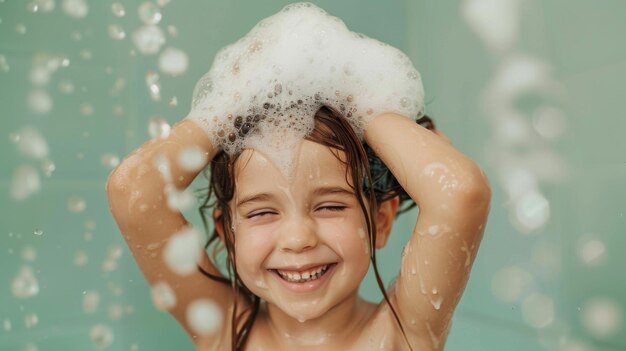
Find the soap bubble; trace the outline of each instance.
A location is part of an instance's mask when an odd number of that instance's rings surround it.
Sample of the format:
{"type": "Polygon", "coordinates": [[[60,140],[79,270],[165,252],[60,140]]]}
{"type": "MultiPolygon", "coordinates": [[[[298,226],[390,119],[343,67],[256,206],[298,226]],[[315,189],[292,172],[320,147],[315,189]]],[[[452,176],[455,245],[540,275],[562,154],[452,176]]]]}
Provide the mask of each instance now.
{"type": "Polygon", "coordinates": [[[174,292],[168,283],[164,281],[157,281],[151,288],[151,292],[152,300],[156,308],[163,311],[168,310],[174,307],[177,303],[176,296],[174,292]]]}
{"type": "Polygon", "coordinates": [[[110,327],[103,324],[97,324],[91,328],[90,333],[90,337],[94,344],[99,348],[105,348],[110,346],[113,341],[114,337],[113,333],[110,327]]]}
{"type": "Polygon", "coordinates": [[[200,335],[209,335],[220,329],[222,322],[222,313],[218,306],[210,300],[206,299],[197,299],[191,302],[187,308],[187,321],[191,329],[200,335]]]}
{"type": "Polygon", "coordinates": [[[10,69],[10,67],[6,58],[4,55],[0,55],[0,71],[4,72],[8,72],[10,69]]]}
{"type": "Polygon", "coordinates": [[[11,290],[14,296],[21,299],[30,298],[38,294],[39,290],[39,286],[38,281],[34,274],[33,270],[27,266],[23,266],[19,271],[15,278],[12,281],[11,290]]]}
{"type": "Polygon", "coordinates": [[[175,76],[179,75],[183,73],[187,70],[188,64],[188,57],[186,53],[180,49],[169,47],[164,50],[160,55],[158,65],[159,63],[159,69],[163,72],[175,76]]]}
{"type": "Polygon", "coordinates": [[[189,171],[196,171],[203,167],[207,161],[207,156],[205,151],[198,147],[189,147],[181,151],[178,156],[178,162],[182,169],[189,171]]]}
{"type": "Polygon", "coordinates": [[[146,74],[145,81],[150,93],[150,96],[153,101],[160,101],[161,98],[160,93],[160,89],[161,89],[159,81],[159,76],[156,72],[150,71],[149,70],[146,74]]]}
{"type": "Polygon", "coordinates": [[[43,114],[48,113],[52,109],[53,103],[51,98],[48,93],[44,90],[37,89],[39,90],[33,90],[28,96],[28,105],[31,110],[32,111],[39,114],[43,114]]]}
{"type": "Polygon", "coordinates": [[[597,296],[586,301],[582,308],[581,319],[581,323],[588,333],[595,337],[604,338],[617,334],[622,327],[623,313],[620,305],[612,299],[605,297],[597,296]]]}
{"type": "Polygon", "coordinates": [[[152,139],[159,138],[165,138],[169,135],[171,128],[167,121],[160,117],[157,116],[150,118],[148,125],[148,130],[149,134],[152,139]]]}
{"type": "Polygon", "coordinates": [[[76,18],[83,18],[87,15],[88,11],[88,7],[87,3],[83,0],[63,0],[62,6],[63,10],[68,16],[76,18]]]}
{"type": "Polygon", "coordinates": [[[80,267],[85,266],[88,262],[88,257],[87,253],[83,250],[80,250],[75,253],[73,260],[74,265],[78,267],[80,267]]]}
{"type": "Polygon", "coordinates": [[[109,168],[114,168],[118,166],[120,162],[120,161],[117,155],[109,153],[102,155],[101,160],[101,164],[106,167],[109,168]]]}
{"type": "Polygon", "coordinates": [[[27,30],[26,26],[24,24],[20,23],[17,23],[15,27],[15,31],[19,34],[25,34],[27,30]]]}
{"type": "Polygon", "coordinates": [[[202,250],[201,234],[192,227],[189,227],[176,233],[171,237],[163,251],[163,258],[168,268],[177,274],[182,275],[188,275],[196,271],[196,265],[200,258],[200,250],[202,250]]]}
{"type": "Polygon", "coordinates": [[[161,46],[165,43],[165,39],[164,35],[162,31],[158,26],[154,25],[145,25],[136,30],[133,34],[133,41],[136,47],[141,54],[147,55],[156,54],[160,50],[161,46]]]}
{"type": "Polygon", "coordinates": [[[554,319],[554,301],[548,296],[538,293],[533,293],[525,298],[522,304],[522,315],[527,324],[536,328],[543,328],[553,323],[554,319]]]}
{"type": "Polygon", "coordinates": [[[117,40],[121,40],[125,38],[126,37],[126,33],[122,26],[117,24],[112,24],[108,26],[108,30],[109,36],[113,39],[117,40]]]}
{"type": "Polygon", "coordinates": [[[80,197],[75,196],[68,199],[67,207],[68,211],[75,213],[79,213],[84,211],[86,207],[86,203],[84,199],[80,197]]]}
{"type": "Polygon", "coordinates": [[[533,283],[534,279],[530,273],[522,268],[515,266],[500,268],[494,275],[491,282],[491,287],[493,294],[501,300],[508,303],[512,303],[518,300],[528,287],[533,283]]]}
{"type": "Polygon", "coordinates": [[[145,24],[149,25],[153,25],[157,24],[161,21],[162,15],[159,8],[153,3],[149,1],[146,1],[139,6],[138,12],[140,20],[145,24]]]}
{"type": "Polygon", "coordinates": [[[38,228],[36,229],[35,229],[33,233],[35,233],[33,234],[39,236],[43,235],[44,231],[38,228]]]}
{"type": "Polygon", "coordinates": [[[53,0],[34,0],[29,3],[27,9],[32,12],[51,12],[55,7],[55,1],[53,0]]]}
{"type": "Polygon", "coordinates": [[[119,320],[123,315],[123,308],[119,304],[113,303],[108,306],[107,313],[109,319],[112,320],[119,320]]]}
{"type": "Polygon", "coordinates": [[[87,314],[91,314],[95,313],[98,307],[100,300],[100,296],[98,292],[94,291],[83,291],[83,299],[82,304],[83,312],[87,314]]]}
{"type": "Polygon", "coordinates": [[[39,176],[35,168],[29,165],[22,165],[16,169],[13,175],[11,186],[11,197],[15,200],[20,201],[24,200],[33,194],[39,191],[41,186],[39,176]]]}
{"type": "Polygon", "coordinates": [[[49,148],[48,150],[48,145],[45,139],[39,131],[33,128],[29,127],[25,127],[20,130],[16,133],[20,136],[17,139],[17,145],[18,149],[23,155],[31,157],[37,159],[43,159],[48,156],[49,148]]]}
{"type": "Polygon", "coordinates": [[[24,316],[24,323],[26,328],[30,328],[36,326],[38,323],[38,315],[35,313],[29,313],[24,316]]]}
{"type": "Polygon", "coordinates": [[[41,169],[44,174],[46,177],[50,177],[55,170],[56,170],[56,166],[53,161],[46,159],[47,160],[43,160],[41,164],[41,169]]]}
{"type": "Polygon", "coordinates": [[[113,14],[118,17],[122,17],[125,16],[125,9],[123,5],[119,2],[115,2],[111,5],[111,9],[113,14]]]}
{"type": "Polygon", "coordinates": [[[582,262],[590,266],[594,266],[602,264],[606,262],[606,248],[605,244],[601,241],[597,239],[588,239],[584,240],[580,240],[578,245],[579,247],[578,254],[582,262]]]}
{"type": "Polygon", "coordinates": [[[542,227],[546,224],[550,217],[550,208],[548,200],[543,195],[537,191],[530,191],[522,195],[515,203],[515,216],[513,221],[521,232],[525,233],[529,233],[542,227]]]}
{"type": "Polygon", "coordinates": [[[22,249],[21,254],[22,259],[28,262],[33,262],[36,258],[36,251],[33,247],[29,246],[27,246],[22,249]]]}

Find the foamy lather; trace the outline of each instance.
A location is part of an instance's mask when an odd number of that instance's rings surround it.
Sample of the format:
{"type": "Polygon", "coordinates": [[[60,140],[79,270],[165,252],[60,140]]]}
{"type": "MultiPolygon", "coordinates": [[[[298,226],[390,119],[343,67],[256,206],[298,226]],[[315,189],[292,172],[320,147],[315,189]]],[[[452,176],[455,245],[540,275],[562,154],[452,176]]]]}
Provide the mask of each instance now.
{"type": "Polygon", "coordinates": [[[262,152],[273,161],[285,174],[289,175],[295,146],[313,128],[314,114],[323,105],[328,105],[343,113],[361,138],[368,123],[380,112],[395,112],[415,119],[424,114],[424,93],[420,75],[406,55],[399,50],[384,43],[350,31],[341,20],[310,3],[295,3],[285,7],[278,13],[262,20],[244,37],[220,50],[217,54],[211,68],[197,83],[193,93],[192,107],[188,117],[206,130],[213,143],[231,155],[249,147],[262,152]]]}

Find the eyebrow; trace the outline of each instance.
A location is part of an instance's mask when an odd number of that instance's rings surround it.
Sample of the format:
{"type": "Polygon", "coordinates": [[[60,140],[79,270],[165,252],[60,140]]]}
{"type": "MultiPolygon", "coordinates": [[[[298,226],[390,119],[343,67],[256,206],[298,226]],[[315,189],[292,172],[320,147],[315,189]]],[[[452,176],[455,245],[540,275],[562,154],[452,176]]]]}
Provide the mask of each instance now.
{"type": "MultiPolygon", "coordinates": [[[[313,195],[316,196],[330,195],[335,194],[347,196],[354,196],[353,192],[339,186],[329,186],[325,187],[321,187],[317,188],[313,191],[313,195]]],[[[258,193],[245,196],[237,203],[236,207],[239,207],[245,204],[256,202],[270,201],[276,198],[276,196],[270,193],[258,193]]]]}

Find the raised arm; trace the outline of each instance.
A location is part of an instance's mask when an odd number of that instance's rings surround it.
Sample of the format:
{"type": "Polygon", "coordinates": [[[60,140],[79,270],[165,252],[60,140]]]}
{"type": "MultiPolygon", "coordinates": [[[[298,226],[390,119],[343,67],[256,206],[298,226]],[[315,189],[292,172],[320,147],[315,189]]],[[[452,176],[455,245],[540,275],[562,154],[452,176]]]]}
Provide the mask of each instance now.
{"type": "MultiPolygon", "coordinates": [[[[140,269],[151,286],[158,281],[165,281],[173,290],[176,296],[177,305],[169,311],[184,327],[197,344],[204,342],[201,337],[194,335],[187,322],[186,315],[188,304],[199,298],[210,298],[222,308],[222,316],[229,316],[228,309],[231,303],[230,287],[213,281],[196,271],[188,275],[179,275],[171,271],[166,265],[163,259],[163,250],[174,234],[189,225],[181,213],[168,207],[165,190],[166,182],[155,164],[156,159],[159,155],[168,161],[172,184],[179,190],[183,190],[190,184],[201,170],[187,171],[179,166],[179,156],[182,151],[191,148],[199,148],[205,151],[207,159],[202,168],[212,159],[216,152],[204,131],[187,118],[172,127],[169,137],[150,140],[131,153],[109,176],[106,187],[111,211],[140,269]]],[[[201,250],[199,264],[208,272],[219,275],[218,271],[210,262],[205,251],[201,250]]]]}
{"type": "Polygon", "coordinates": [[[390,297],[397,305],[400,317],[406,329],[425,343],[419,346],[425,350],[439,350],[443,348],[452,314],[468,281],[470,270],[480,243],[489,211],[491,192],[487,178],[475,163],[453,147],[447,139],[435,134],[406,117],[389,113],[376,117],[368,126],[365,132],[366,141],[386,164],[419,208],[419,214],[415,228],[403,254],[400,273],[390,297]]]}

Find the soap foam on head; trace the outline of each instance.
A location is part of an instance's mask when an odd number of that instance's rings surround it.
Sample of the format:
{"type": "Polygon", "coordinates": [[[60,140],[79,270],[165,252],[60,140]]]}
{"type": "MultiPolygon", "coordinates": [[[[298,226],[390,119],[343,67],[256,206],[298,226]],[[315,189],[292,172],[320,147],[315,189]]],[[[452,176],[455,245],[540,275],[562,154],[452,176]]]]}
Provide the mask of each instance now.
{"type": "Polygon", "coordinates": [[[297,150],[297,143],[313,129],[315,112],[323,105],[332,107],[345,115],[361,139],[367,124],[378,114],[389,111],[417,119],[424,114],[424,93],[420,75],[407,56],[398,49],[359,33],[351,32],[339,18],[332,16],[311,3],[296,3],[287,6],[278,13],[259,22],[246,36],[220,50],[214,60],[212,67],[197,83],[193,93],[192,107],[188,116],[206,130],[213,144],[232,155],[246,148],[253,148],[261,152],[286,174],[290,174],[294,156],[292,150],[297,150]]]}

